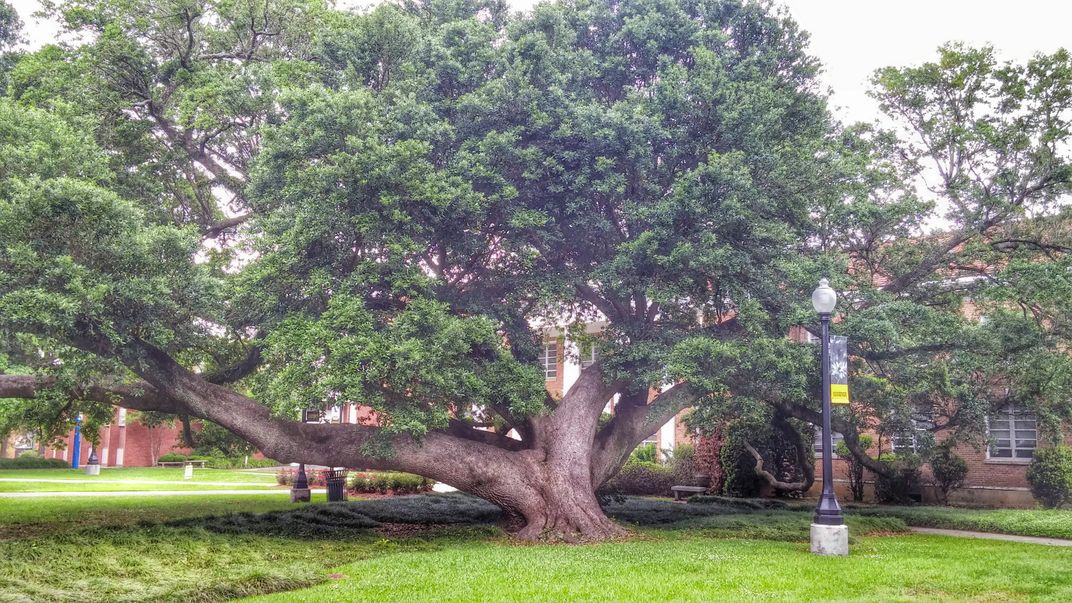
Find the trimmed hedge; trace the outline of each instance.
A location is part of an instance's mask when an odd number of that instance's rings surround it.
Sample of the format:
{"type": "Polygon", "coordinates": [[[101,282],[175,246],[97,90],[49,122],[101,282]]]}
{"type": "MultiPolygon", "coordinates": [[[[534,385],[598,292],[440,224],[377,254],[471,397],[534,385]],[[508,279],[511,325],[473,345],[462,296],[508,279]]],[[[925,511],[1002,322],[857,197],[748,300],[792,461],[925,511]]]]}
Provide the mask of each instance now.
{"type": "Polygon", "coordinates": [[[13,459],[0,459],[0,470],[29,469],[69,469],[71,464],[61,459],[48,459],[35,455],[24,455],[13,459]]]}
{"type": "Polygon", "coordinates": [[[672,495],[671,487],[676,484],[676,475],[672,466],[648,462],[630,461],[623,466],[619,473],[605,484],[600,493],[604,494],[621,495],[668,496],[672,495]]]}
{"type": "MultiPolygon", "coordinates": [[[[431,491],[433,481],[418,475],[399,472],[374,472],[352,471],[347,474],[346,482],[347,490],[354,493],[405,494],[417,494],[431,491]]],[[[291,485],[296,477],[296,468],[281,468],[276,475],[277,482],[281,485],[291,485]]],[[[317,471],[307,471],[307,480],[311,486],[326,486],[327,469],[317,471]]]]}
{"type": "Polygon", "coordinates": [[[396,494],[412,494],[430,491],[434,482],[418,475],[398,472],[351,472],[347,477],[347,490],[358,493],[376,493],[385,494],[389,492],[396,494]]]}
{"type": "Polygon", "coordinates": [[[168,453],[162,455],[158,458],[158,462],[183,462],[192,460],[201,461],[205,461],[206,468],[225,469],[262,468],[275,467],[281,465],[278,461],[271,459],[259,459],[251,458],[246,461],[245,457],[231,458],[216,456],[192,455],[186,455],[178,453],[168,453]]]}

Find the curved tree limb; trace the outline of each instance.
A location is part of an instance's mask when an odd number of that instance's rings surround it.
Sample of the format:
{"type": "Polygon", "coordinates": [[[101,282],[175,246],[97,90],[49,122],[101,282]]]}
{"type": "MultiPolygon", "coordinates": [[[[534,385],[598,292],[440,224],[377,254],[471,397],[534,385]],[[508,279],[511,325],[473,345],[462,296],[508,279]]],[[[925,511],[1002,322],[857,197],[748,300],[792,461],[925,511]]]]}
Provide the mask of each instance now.
{"type": "Polygon", "coordinates": [[[814,473],[805,471],[805,475],[803,480],[795,482],[784,482],[780,480],[772,473],[764,469],[765,462],[761,454],[754,448],[750,442],[744,439],[743,444],[745,448],[754,458],[756,462],[755,473],[766,480],[771,487],[777,490],[787,492],[802,492],[808,490],[814,482],[814,473]]]}
{"type": "Polygon", "coordinates": [[[699,396],[687,383],[681,382],[663,392],[648,405],[630,405],[620,404],[615,410],[615,416],[598,433],[595,438],[592,462],[592,484],[597,488],[616,473],[629,455],[643,439],[649,436],[684,409],[694,404],[699,396]]]}

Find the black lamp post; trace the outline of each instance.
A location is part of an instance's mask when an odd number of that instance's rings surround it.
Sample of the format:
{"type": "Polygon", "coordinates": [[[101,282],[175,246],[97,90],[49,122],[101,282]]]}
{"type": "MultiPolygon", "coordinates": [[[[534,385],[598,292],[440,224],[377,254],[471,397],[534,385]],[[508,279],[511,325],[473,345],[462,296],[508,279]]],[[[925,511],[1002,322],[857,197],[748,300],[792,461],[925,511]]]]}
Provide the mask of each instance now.
{"type": "Polygon", "coordinates": [[[814,520],[816,524],[831,525],[844,525],[844,519],[833,489],[832,471],[832,437],[831,420],[832,408],[830,390],[829,326],[831,314],[836,304],[837,298],[835,291],[828,284],[828,280],[824,278],[812,294],[813,306],[819,315],[821,326],[821,353],[822,399],[823,484],[822,493],[816,508],[814,520]]]}
{"type": "MultiPolygon", "coordinates": [[[[311,498],[311,492],[309,485],[304,462],[300,462],[298,467],[298,471],[293,482],[290,495],[292,502],[310,502],[311,498]]],[[[314,409],[306,409],[302,411],[302,423],[316,423],[320,422],[320,414],[318,410],[314,409]]]]}
{"type": "Polygon", "coordinates": [[[836,304],[837,296],[835,292],[829,285],[827,279],[823,278],[812,294],[813,307],[819,315],[821,326],[822,417],[823,471],[823,483],[822,492],[816,508],[812,530],[812,552],[829,555],[844,555],[848,553],[847,529],[844,524],[844,518],[833,488],[833,472],[832,459],[833,449],[831,422],[832,410],[830,380],[830,337],[829,330],[830,318],[836,304]]]}
{"type": "Polygon", "coordinates": [[[308,481],[304,463],[299,463],[298,471],[293,484],[293,489],[309,489],[308,481]]]}

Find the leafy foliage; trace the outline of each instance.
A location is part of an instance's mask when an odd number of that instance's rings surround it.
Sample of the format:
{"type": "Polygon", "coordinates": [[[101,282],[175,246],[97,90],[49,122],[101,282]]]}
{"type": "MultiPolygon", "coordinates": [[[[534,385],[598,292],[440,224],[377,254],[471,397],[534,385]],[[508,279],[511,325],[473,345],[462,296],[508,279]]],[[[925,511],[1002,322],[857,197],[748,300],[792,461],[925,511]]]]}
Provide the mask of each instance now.
{"type": "Polygon", "coordinates": [[[48,459],[35,455],[24,454],[14,458],[0,458],[0,470],[27,469],[69,469],[71,464],[61,459],[48,459]]]}
{"type": "Polygon", "coordinates": [[[965,460],[956,454],[950,445],[940,445],[928,461],[935,481],[936,489],[942,503],[947,503],[951,492],[962,487],[968,472],[968,466],[965,460]]]}
{"type": "Polygon", "coordinates": [[[1027,472],[1027,478],[1035,498],[1045,506],[1051,508],[1057,508],[1072,502],[1072,449],[1064,446],[1036,450],[1035,456],[1027,472]]]}
{"type": "Polygon", "coordinates": [[[888,474],[878,474],[875,478],[875,494],[878,501],[884,503],[907,504],[915,503],[921,501],[921,479],[920,468],[922,463],[920,458],[916,455],[911,454],[895,455],[889,454],[883,460],[889,470],[888,474]]]}

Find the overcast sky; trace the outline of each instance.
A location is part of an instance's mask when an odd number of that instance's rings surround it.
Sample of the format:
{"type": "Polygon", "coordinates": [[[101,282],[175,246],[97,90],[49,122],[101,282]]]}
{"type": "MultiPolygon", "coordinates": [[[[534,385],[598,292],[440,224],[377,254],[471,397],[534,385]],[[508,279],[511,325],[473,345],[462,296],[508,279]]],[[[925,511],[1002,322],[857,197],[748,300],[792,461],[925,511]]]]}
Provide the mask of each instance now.
{"type": "MultiPolygon", "coordinates": [[[[1018,0],[1014,2],[986,0],[781,0],[782,4],[811,36],[811,51],[826,67],[821,81],[833,91],[833,104],[839,117],[845,121],[872,120],[878,116],[877,106],[866,96],[867,80],[875,69],[889,65],[908,65],[931,59],[939,45],[947,41],[962,41],[973,45],[992,43],[1004,59],[1024,60],[1037,52],[1051,52],[1059,48],[1072,46],[1072,2],[1061,0],[1018,0]]],[[[9,0],[22,16],[30,46],[36,47],[54,40],[58,30],[54,23],[35,19],[30,15],[39,8],[38,0],[9,0]]],[[[534,5],[534,0],[509,0],[517,9],[526,9],[534,5]]]]}

